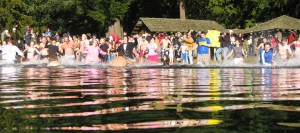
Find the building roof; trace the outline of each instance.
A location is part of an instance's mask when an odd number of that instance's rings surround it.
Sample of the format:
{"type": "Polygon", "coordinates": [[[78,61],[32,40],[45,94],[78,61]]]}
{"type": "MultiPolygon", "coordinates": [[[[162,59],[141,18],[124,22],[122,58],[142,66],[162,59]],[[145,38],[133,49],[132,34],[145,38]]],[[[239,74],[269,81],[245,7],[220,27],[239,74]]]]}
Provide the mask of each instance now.
{"type": "Polygon", "coordinates": [[[247,29],[246,30],[245,28],[246,32],[257,31],[262,31],[267,30],[278,29],[295,30],[300,30],[300,19],[295,18],[284,15],[273,19],[257,25],[247,29]]]}
{"type": "Polygon", "coordinates": [[[143,24],[145,26],[149,29],[150,32],[186,32],[189,30],[202,31],[213,30],[213,29],[221,31],[224,30],[224,27],[217,23],[218,22],[207,20],[202,20],[182,19],[177,19],[159,18],[140,18],[133,30],[132,33],[138,33],[143,24]]]}

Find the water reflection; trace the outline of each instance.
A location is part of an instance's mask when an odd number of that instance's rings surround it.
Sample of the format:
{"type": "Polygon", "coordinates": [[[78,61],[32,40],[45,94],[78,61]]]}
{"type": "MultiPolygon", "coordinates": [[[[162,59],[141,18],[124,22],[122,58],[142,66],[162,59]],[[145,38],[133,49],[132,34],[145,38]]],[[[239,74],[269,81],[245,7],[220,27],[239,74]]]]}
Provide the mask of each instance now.
{"type": "MultiPolygon", "coordinates": [[[[146,129],[151,128],[156,129],[163,128],[170,129],[174,128],[215,125],[220,129],[230,129],[230,125],[239,124],[231,121],[241,121],[240,117],[249,120],[246,122],[256,121],[254,117],[258,117],[258,120],[264,120],[273,119],[273,115],[279,115],[274,119],[274,123],[285,122],[297,122],[300,118],[294,114],[299,112],[300,86],[300,69],[270,69],[266,68],[252,69],[110,69],[88,68],[32,68],[2,67],[0,75],[0,103],[3,109],[23,112],[21,117],[26,117],[27,119],[22,126],[28,130],[42,129],[49,130],[115,130],[146,129]],[[67,123],[50,123],[44,122],[44,119],[51,121],[54,120],[62,120],[67,123]],[[270,114],[262,116],[253,115],[262,113],[267,110],[270,114]],[[235,118],[239,113],[248,115],[235,118]],[[72,122],[78,120],[76,124],[72,122]]],[[[266,128],[264,131],[273,130],[270,128],[266,128]]],[[[263,123],[269,126],[275,126],[267,123],[263,123]]],[[[258,125],[250,125],[255,128],[258,125]]],[[[246,130],[245,127],[239,131],[246,130]]],[[[18,119],[11,115],[11,118],[18,119]]]]}

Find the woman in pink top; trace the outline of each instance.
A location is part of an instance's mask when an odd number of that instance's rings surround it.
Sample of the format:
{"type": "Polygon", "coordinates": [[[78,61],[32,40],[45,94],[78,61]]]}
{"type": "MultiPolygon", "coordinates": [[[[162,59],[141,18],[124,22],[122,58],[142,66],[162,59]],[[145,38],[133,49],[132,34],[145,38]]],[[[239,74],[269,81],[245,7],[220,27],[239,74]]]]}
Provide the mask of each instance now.
{"type": "Polygon", "coordinates": [[[157,44],[155,42],[154,38],[151,38],[150,42],[147,47],[148,51],[148,52],[147,56],[149,61],[154,63],[158,63],[158,55],[156,51],[157,51],[157,44]]]}
{"type": "Polygon", "coordinates": [[[87,51],[86,62],[91,63],[98,63],[102,60],[99,58],[99,54],[106,55],[107,53],[102,51],[98,46],[98,42],[99,41],[95,40],[91,43],[93,44],[87,47],[87,51]]]}

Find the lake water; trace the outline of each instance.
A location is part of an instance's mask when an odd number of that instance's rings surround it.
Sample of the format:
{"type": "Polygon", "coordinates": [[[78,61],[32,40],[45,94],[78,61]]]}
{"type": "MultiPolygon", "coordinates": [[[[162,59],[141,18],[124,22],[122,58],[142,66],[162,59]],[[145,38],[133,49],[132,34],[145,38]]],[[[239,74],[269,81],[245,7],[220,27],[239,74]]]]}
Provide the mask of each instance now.
{"type": "Polygon", "coordinates": [[[293,132],[300,131],[300,102],[300,68],[183,68],[134,68],[114,69],[91,67],[75,67],[57,68],[21,66],[1,66],[0,71],[0,132],[40,132],[53,131],[58,132],[73,131],[98,131],[141,132],[145,131],[162,132],[293,132]]]}

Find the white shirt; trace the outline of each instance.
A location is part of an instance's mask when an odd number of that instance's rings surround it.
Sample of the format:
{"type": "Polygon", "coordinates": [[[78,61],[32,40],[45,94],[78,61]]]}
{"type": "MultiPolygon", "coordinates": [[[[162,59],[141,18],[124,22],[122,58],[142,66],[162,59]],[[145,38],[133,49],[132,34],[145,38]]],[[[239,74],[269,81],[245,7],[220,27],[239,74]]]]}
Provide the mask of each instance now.
{"type": "Polygon", "coordinates": [[[13,45],[7,45],[3,47],[2,52],[3,56],[2,57],[3,59],[8,61],[12,61],[16,60],[15,55],[16,57],[16,53],[18,53],[18,55],[22,55],[22,53],[19,49],[19,48],[13,45]]]}
{"type": "Polygon", "coordinates": [[[127,45],[127,43],[124,43],[123,45],[124,51],[126,51],[127,45]]]}
{"type": "Polygon", "coordinates": [[[181,51],[182,53],[186,53],[188,49],[188,48],[186,45],[182,45],[181,47],[181,51]]]}

